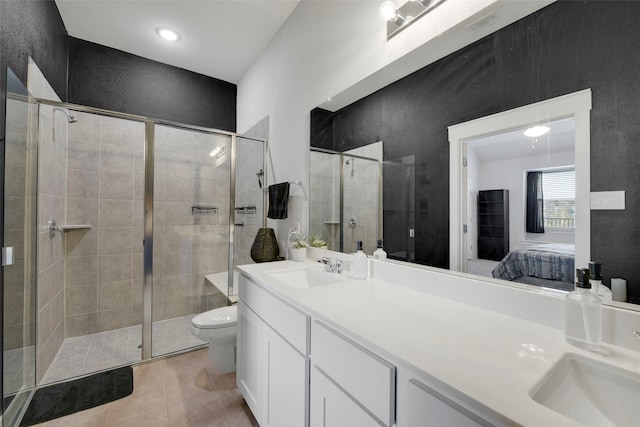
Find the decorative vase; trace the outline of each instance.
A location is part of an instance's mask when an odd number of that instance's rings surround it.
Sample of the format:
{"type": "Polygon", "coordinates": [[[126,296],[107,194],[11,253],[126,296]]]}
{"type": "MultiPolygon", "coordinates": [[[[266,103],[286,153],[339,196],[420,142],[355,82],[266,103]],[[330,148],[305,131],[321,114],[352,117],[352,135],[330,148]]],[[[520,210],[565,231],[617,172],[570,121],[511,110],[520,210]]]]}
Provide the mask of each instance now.
{"type": "Polygon", "coordinates": [[[307,250],[306,246],[301,248],[291,248],[292,261],[301,262],[305,261],[306,257],[307,250]]]}
{"type": "Polygon", "coordinates": [[[273,228],[260,228],[257,233],[250,251],[250,255],[253,261],[257,263],[276,261],[279,254],[279,248],[273,228]]]}

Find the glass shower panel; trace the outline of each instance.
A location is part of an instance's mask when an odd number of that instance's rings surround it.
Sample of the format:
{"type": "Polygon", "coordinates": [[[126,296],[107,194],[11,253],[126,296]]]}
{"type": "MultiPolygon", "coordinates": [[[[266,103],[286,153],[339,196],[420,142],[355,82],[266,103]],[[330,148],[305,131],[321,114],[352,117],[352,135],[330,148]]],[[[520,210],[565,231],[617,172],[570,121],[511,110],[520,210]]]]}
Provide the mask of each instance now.
{"type": "Polygon", "coordinates": [[[404,261],[414,262],[415,256],[415,176],[415,156],[411,155],[398,159],[383,162],[384,190],[384,225],[384,246],[389,258],[404,261]]]}
{"type": "Polygon", "coordinates": [[[191,318],[195,315],[214,308],[226,305],[229,243],[231,136],[156,124],[155,129],[154,164],[153,293],[152,355],[156,356],[186,349],[204,343],[190,333],[191,318]]]}
{"type": "MultiPolygon", "coordinates": [[[[263,227],[264,209],[264,177],[264,142],[237,136],[236,151],[235,209],[234,264],[239,265],[253,263],[250,254],[250,250],[259,228],[263,227]]],[[[229,291],[229,296],[237,295],[237,275],[234,274],[232,287],[229,291]]]]}
{"type": "Polygon", "coordinates": [[[377,247],[377,239],[382,238],[379,232],[379,215],[380,203],[379,179],[380,169],[378,161],[357,157],[351,157],[344,152],[343,162],[343,252],[350,253],[356,252],[356,241],[363,241],[363,248],[365,253],[371,255],[377,247]]]}
{"type": "Polygon", "coordinates": [[[313,150],[310,153],[310,210],[310,235],[317,235],[327,242],[329,250],[340,251],[340,176],[341,158],[340,154],[327,153],[313,150]]]}
{"type": "Polygon", "coordinates": [[[7,69],[6,129],[5,134],[4,217],[4,234],[5,255],[3,259],[3,340],[2,347],[3,385],[2,426],[17,425],[17,418],[28,401],[29,396],[35,385],[36,347],[36,257],[37,222],[36,212],[37,172],[37,106],[24,87],[10,69],[7,69]]]}
{"type": "Polygon", "coordinates": [[[141,360],[142,254],[142,216],[144,149],[144,123],[137,121],[43,104],[41,108],[40,133],[40,147],[39,216],[41,224],[55,224],[39,236],[39,295],[40,319],[61,317],[59,326],[38,321],[38,376],[42,375],[41,385],[79,376],[141,360]],[[52,128],[48,128],[48,112],[52,114],[52,128]],[[64,152],[61,157],[58,152],[64,144],[64,152]]]}

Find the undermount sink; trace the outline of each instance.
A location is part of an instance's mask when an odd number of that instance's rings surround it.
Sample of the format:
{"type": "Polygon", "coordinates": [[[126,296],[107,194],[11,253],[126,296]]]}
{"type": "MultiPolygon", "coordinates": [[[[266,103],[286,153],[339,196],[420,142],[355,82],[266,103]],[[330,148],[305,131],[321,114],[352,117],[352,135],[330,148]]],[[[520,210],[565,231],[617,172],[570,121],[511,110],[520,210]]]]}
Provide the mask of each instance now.
{"type": "Polygon", "coordinates": [[[602,427],[609,426],[638,426],[640,421],[640,375],[574,354],[567,354],[559,361],[549,373],[531,392],[531,396],[534,400],[550,409],[586,426],[602,427]]]}
{"type": "Polygon", "coordinates": [[[273,277],[289,286],[296,288],[308,288],[330,284],[339,282],[345,279],[341,276],[334,273],[330,273],[318,270],[302,269],[296,269],[294,270],[281,271],[268,273],[273,277]]]}

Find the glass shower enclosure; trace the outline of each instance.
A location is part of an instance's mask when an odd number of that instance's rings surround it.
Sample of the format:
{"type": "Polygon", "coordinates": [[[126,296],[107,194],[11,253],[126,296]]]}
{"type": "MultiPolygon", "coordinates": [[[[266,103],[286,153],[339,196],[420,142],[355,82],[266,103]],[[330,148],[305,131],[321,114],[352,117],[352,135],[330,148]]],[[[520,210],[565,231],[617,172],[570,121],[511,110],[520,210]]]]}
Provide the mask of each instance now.
{"type": "Polygon", "coordinates": [[[310,155],[310,233],[320,235],[328,244],[330,250],[345,252],[356,252],[355,242],[361,239],[364,243],[364,251],[371,255],[376,248],[377,240],[384,238],[384,246],[389,258],[405,261],[413,262],[415,258],[415,159],[413,155],[391,160],[382,160],[382,142],[378,142],[347,152],[338,152],[311,146],[310,155]]]}
{"type": "MultiPolygon", "coordinates": [[[[24,182],[6,181],[24,193],[17,197],[14,188],[5,188],[5,244],[17,247],[20,275],[15,268],[4,267],[4,398],[17,401],[22,390],[30,393],[34,387],[205,345],[190,333],[191,318],[198,313],[233,303],[234,295],[234,265],[251,261],[248,255],[256,230],[264,225],[264,180],[266,141],[215,130],[52,101],[38,100],[31,115],[35,124],[31,145],[14,151],[8,139],[5,166],[6,176],[15,162],[24,182]],[[6,365],[20,351],[23,371],[6,365]],[[7,328],[21,331],[21,338],[8,342],[7,328]],[[6,285],[16,276],[20,281],[19,293],[6,285]],[[33,310],[17,313],[9,310],[8,303],[33,310]],[[30,240],[10,243],[11,235],[30,240]],[[13,301],[19,297],[24,304],[13,301]]],[[[27,119],[20,118],[11,136],[25,140],[27,119]]]]}
{"type": "Polygon", "coordinates": [[[37,104],[12,71],[7,69],[6,128],[4,142],[4,175],[3,202],[4,216],[2,262],[3,267],[2,282],[3,325],[2,334],[2,364],[3,380],[2,425],[7,426],[16,423],[35,389],[36,379],[36,248],[37,232],[36,227],[37,155],[37,104]]]}
{"type": "Polygon", "coordinates": [[[312,147],[310,153],[310,233],[321,237],[327,243],[330,250],[352,253],[356,251],[356,241],[361,240],[364,244],[364,251],[369,254],[375,252],[377,240],[382,238],[382,142],[366,146],[365,150],[352,150],[344,153],[312,147]]]}

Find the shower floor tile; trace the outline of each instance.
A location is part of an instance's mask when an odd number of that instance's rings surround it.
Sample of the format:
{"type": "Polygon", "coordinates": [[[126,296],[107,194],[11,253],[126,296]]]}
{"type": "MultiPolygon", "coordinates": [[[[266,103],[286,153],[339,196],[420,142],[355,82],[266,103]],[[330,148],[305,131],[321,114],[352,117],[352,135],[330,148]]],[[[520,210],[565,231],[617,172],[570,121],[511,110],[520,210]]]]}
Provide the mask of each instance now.
{"type": "Polygon", "coordinates": [[[30,346],[25,348],[21,348],[5,351],[3,355],[3,370],[4,374],[3,381],[3,389],[5,396],[13,394],[27,387],[34,382],[35,350],[35,346],[30,346]]]}
{"type": "MultiPolygon", "coordinates": [[[[93,334],[65,339],[42,380],[41,385],[47,384],[88,374],[101,370],[134,363],[141,360],[141,325],[136,325],[129,327],[93,334]]],[[[153,322],[152,335],[152,356],[157,356],[174,352],[201,345],[205,343],[192,335],[190,331],[191,320],[195,315],[181,317],[153,322]]]]}

